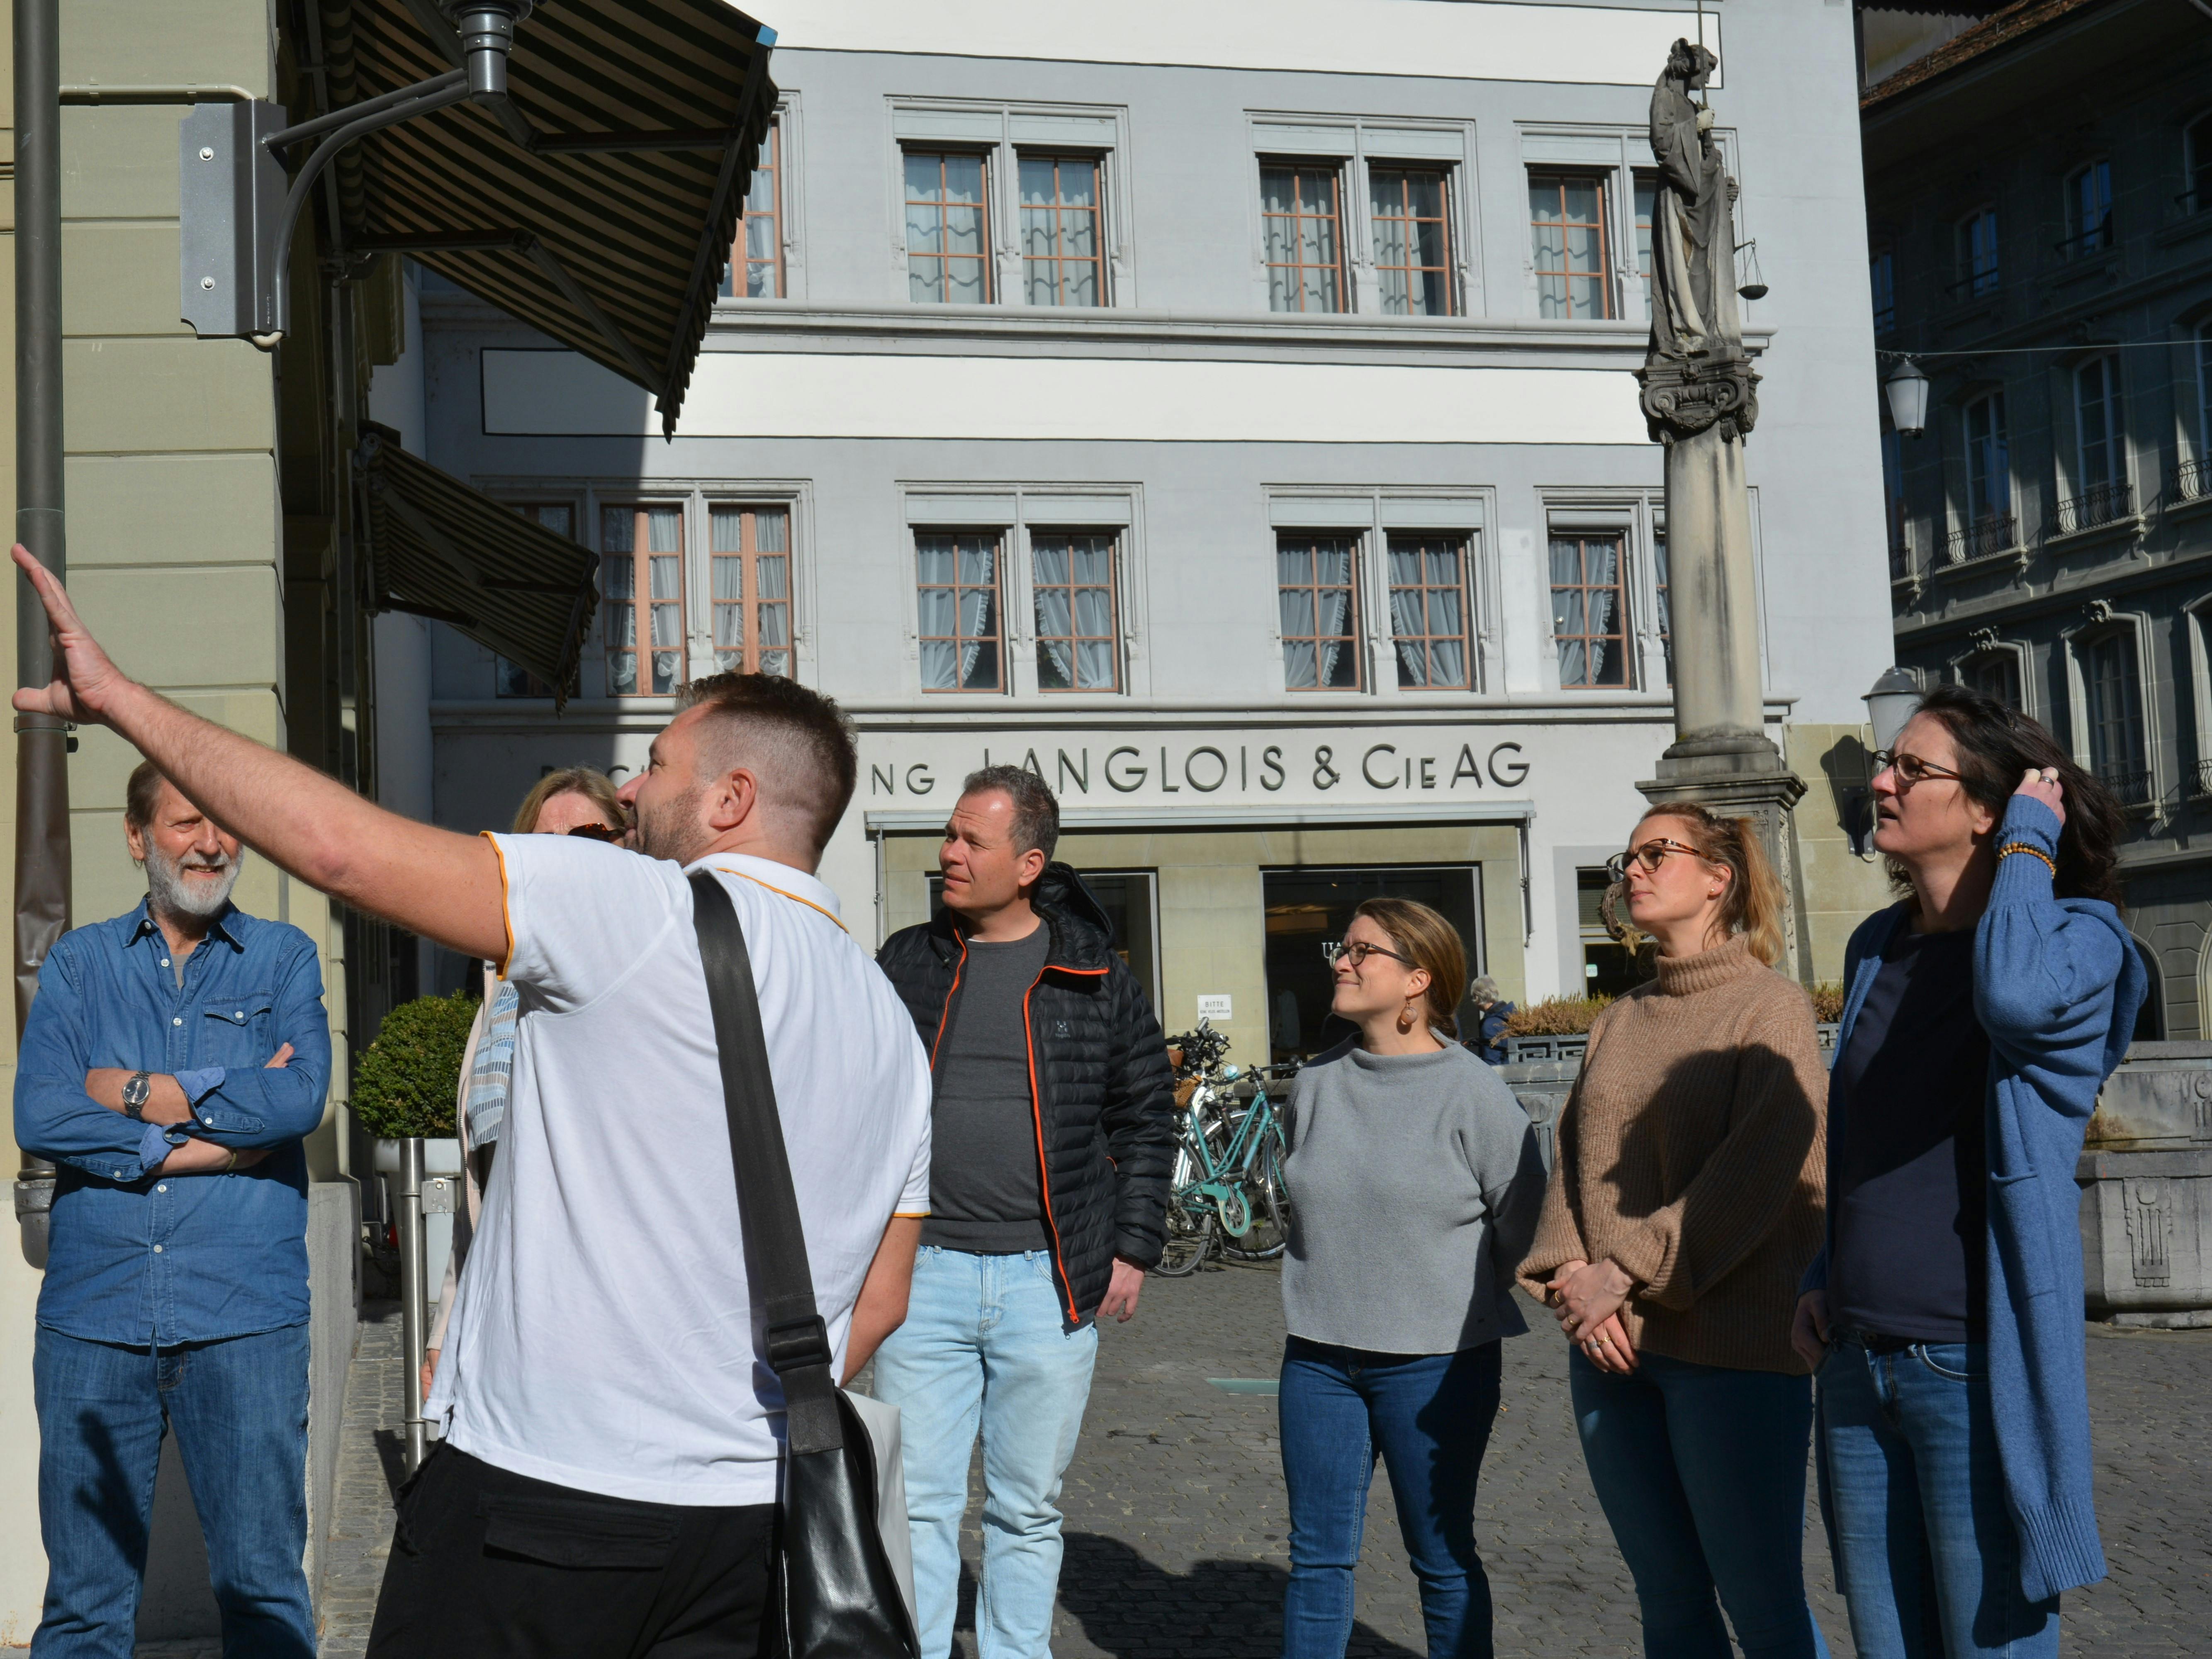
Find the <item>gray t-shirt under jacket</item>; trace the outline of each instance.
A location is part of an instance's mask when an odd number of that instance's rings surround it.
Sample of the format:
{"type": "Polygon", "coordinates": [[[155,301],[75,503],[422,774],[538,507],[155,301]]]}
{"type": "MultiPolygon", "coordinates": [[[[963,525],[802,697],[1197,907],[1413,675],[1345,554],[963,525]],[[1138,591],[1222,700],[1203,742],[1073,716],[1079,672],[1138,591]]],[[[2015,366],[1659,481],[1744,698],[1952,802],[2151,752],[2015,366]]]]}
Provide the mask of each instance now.
{"type": "Polygon", "coordinates": [[[1051,943],[1050,927],[1042,921],[1024,939],[990,945],[969,939],[947,1030],[941,1032],[933,1118],[931,1215],[923,1225],[922,1243],[977,1254],[1006,1254],[1048,1249],[1042,1218],[1036,1132],[1034,1118],[1024,998],[1042,971],[1051,943]]]}
{"type": "Polygon", "coordinates": [[[1437,1053],[1376,1056],[1349,1041],[1309,1064],[1294,1080],[1286,1121],[1285,1181],[1291,1203],[1291,1231],[1282,1279],[1288,1331],[1312,1342],[1391,1354],[1446,1354],[1526,1331],[1526,1324],[1510,1296],[1514,1270],[1532,1239],[1542,1206],[1546,1178],[1533,1125],[1505,1084],[1464,1048],[1449,1041],[1437,1053]]]}

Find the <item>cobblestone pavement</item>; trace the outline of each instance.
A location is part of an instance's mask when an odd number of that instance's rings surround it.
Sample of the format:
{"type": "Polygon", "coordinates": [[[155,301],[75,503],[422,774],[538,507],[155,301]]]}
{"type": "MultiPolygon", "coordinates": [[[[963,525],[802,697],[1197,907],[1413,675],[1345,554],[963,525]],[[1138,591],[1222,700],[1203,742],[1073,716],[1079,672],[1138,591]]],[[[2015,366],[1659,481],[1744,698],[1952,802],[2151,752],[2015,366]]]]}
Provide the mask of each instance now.
{"type": "MultiPolygon", "coordinates": [[[[1278,1283],[1273,1270],[1230,1267],[1179,1281],[1149,1279],[1136,1320],[1105,1329],[1090,1409],[1065,1494],[1066,1553],[1054,1645],[1058,1659],[1263,1659],[1277,1651],[1287,1551],[1273,1398],[1216,1389],[1208,1379],[1273,1378],[1282,1342],[1278,1283]]],[[[2212,1486],[2200,1475],[2212,1446],[2212,1333],[2120,1333],[2092,1326],[2087,1354],[2098,1459],[2099,1506],[2112,1576],[2066,1601],[2065,1654],[2129,1656],[2203,1651],[2212,1639],[2212,1486]]],[[[1507,1345],[1503,1412],[1486,1462],[1477,1528],[1496,1596],[1498,1650],[1502,1657],[1638,1654],[1633,1593],[1585,1475],[1566,1405],[1564,1346],[1542,1328],[1507,1345]]],[[[399,1359],[397,1311],[374,1304],[353,1370],[324,1612],[324,1659],[356,1659],[362,1650],[390,1534],[390,1492],[398,1474],[399,1359]]],[[[1424,1653],[1417,1600],[1383,1481],[1379,1479],[1370,1501],[1352,1654],[1362,1659],[1411,1659],[1424,1653]]],[[[1805,1565],[1814,1608],[1837,1659],[1853,1652],[1817,1518],[1808,1517],[1805,1565]]],[[[970,1524],[957,1651],[973,1659],[973,1575],[981,1535],[970,1524]]]]}
{"type": "Polygon", "coordinates": [[[349,1375],[343,1443],[340,1449],[319,1611],[322,1659],[358,1659],[365,1650],[391,1540],[392,1493],[403,1475],[404,1366],[399,1308],[397,1302],[367,1303],[358,1346],[349,1375]]]}

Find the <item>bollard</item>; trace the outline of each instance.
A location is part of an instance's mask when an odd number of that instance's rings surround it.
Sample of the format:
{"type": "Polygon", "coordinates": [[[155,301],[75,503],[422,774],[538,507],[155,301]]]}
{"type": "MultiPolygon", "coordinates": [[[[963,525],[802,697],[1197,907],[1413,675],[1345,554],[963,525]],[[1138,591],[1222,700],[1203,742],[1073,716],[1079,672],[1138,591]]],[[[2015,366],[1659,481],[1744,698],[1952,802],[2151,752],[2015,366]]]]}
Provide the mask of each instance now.
{"type": "Polygon", "coordinates": [[[420,1467],[427,1449],[419,1374],[425,1357],[427,1295],[424,1214],[422,1204],[424,1140],[419,1136],[402,1139],[398,1194],[398,1224],[400,1255],[403,1324],[405,1452],[405,1468],[410,1475],[420,1467]]]}

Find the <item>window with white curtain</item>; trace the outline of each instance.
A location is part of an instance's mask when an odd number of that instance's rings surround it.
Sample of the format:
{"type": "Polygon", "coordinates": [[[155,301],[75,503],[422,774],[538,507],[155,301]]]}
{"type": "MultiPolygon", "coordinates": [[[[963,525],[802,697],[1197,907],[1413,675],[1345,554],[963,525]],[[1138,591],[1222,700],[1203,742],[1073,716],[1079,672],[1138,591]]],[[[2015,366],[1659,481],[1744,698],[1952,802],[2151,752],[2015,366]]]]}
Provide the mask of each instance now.
{"type": "Polygon", "coordinates": [[[1285,532],[1278,536],[1279,607],[1286,690],[1360,690],[1362,685],[1357,594],[1358,537],[1285,532]]]}
{"type": "Polygon", "coordinates": [[[602,562],[605,645],[609,696],[672,695],[684,680],[684,513],[678,504],[607,505],[602,511],[602,562]]]}
{"type": "Polygon", "coordinates": [[[1042,691],[1119,691],[1119,648],[1115,535],[1107,532],[1031,530],[1030,536],[1038,686],[1042,691]]]}
{"type": "Polygon", "coordinates": [[[921,302],[986,304],[994,300],[985,155],[977,153],[909,149],[903,152],[906,247],[911,300],[921,302]]]}
{"type": "Polygon", "coordinates": [[[785,507],[716,503],[710,508],[710,546],[714,661],[716,672],[750,672],[789,676],[792,672],[792,645],[789,514],[785,507]]]}
{"type": "Polygon", "coordinates": [[[993,530],[916,533],[921,684],[927,692],[999,691],[1005,689],[1001,662],[1000,532],[993,530]]]}
{"type": "Polygon", "coordinates": [[[1618,532],[1585,534],[1556,533],[1550,539],[1549,556],[1554,642],[1558,652],[1561,686],[1566,689],[1626,687],[1630,683],[1627,662],[1624,578],[1623,538],[1618,532]]]}
{"type": "Polygon", "coordinates": [[[1401,690],[1466,690],[1471,687],[1467,599],[1467,538],[1463,535],[1399,532],[1389,535],[1388,549],[1391,623],[1401,690]]]}

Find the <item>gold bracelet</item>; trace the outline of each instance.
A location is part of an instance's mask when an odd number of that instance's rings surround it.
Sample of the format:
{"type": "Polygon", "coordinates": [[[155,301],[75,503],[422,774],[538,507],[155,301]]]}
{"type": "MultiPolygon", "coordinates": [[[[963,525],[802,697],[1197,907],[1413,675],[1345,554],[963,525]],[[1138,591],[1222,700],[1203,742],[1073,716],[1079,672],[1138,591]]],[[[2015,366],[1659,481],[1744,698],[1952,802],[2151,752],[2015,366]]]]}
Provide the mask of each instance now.
{"type": "Polygon", "coordinates": [[[228,1160],[224,1168],[223,1172],[228,1173],[234,1170],[238,1162],[238,1152],[234,1149],[230,1149],[228,1160]]]}
{"type": "Polygon", "coordinates": [[[2026,854],[2046,864],[2055,881],[2057,873],[2055,861],[2040,849],[2025,843],[2016,842],[2005,844],[1997,850],[2000,860],[2014,854],[2026,854]]]}

